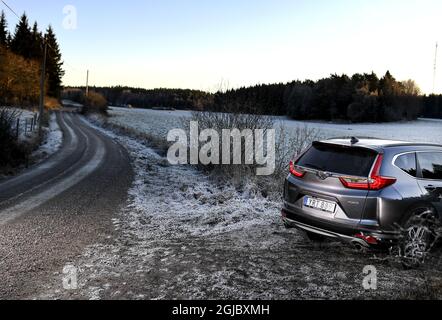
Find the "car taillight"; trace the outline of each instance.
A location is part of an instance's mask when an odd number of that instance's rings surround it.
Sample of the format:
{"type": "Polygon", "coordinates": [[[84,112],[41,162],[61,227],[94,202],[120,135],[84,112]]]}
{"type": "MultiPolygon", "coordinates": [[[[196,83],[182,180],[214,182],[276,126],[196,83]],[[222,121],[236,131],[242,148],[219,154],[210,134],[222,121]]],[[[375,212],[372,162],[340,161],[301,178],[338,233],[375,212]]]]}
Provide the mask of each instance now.
{"type": "Polygon", "coordinates": [[[298,169],[295,165],[293,161],[290,161],[289,169],[291,174],[298,178],[300,178],[304,177],[305,174],[306,173],[298,169]]]}
{"type": "Polygon", "coordinates": [[[375,163],[368,179],[364,178],[352,177],[341,177],[340,180],[343,185],[347,188],[351,189],[370,190],[380,190],[395,183],[398,179],[390,177],[385,177],[380,175],[380,171],[382,164],[383,159],[383,155],[379,154],[376,159],[375,163]]]}
{"type": "Polygon", "coordinates": [[[383,159],[383,155],[381,153],[377,158],[371,174],[370,176],[370,180],[371,180],[369,184],[370,190],[379,190],[391,185],[395,183],[397,180],[396,178],[380,176],[380,171],[382,164],[383,159]]]}
{"type": "Polygon", "coordinates": [[[365,178],[342,177],[341,177],[340,180],[341,182],[346,188],[353,189],[368,190],[369,188],[369,180],[365,178]]]}

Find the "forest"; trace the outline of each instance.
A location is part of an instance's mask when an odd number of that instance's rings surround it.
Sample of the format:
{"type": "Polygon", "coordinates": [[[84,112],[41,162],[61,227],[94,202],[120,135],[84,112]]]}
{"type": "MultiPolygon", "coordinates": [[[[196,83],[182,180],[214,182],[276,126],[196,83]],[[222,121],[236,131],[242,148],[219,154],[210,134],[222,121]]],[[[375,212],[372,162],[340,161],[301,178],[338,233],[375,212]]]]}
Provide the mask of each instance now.
{"type": "MultiPolygon", "coordinates": [[[[209,93],[201,91],[178,89],[147,89],[123,87],[94,87],[93,90],[99,92],[106,98],[110,105],[127,107],[144,108],[168,108],[192,110],[202,110],[288,116],[298,120],[322,120],[338,122],[386,122],[408,120],[413,120],[419,117],[429,117],[442,118],[442,97],[436,95],[424,96],[417,85],[413,80],[399,81],[388,71],[381,79],[374,73],[355,74],[351,76],[333,74],[326,78],[315,81],[309,80],[275,84],[259,85],[219,91],[215,93],[209,93]]],[[[63,97],[76,101],[81,101],[84,88],[66,88],[63,93],[63,97]]]]}
{"type": "Polygon", "coordinates": [[[54,31],[50,25],[44,32],[40,31],[37,22],[30,26],[27,16],[23,13],[12,35],[8,30],[8,23],[4,12],[2,11],[0,17],[0,105],[17,106],[32,106],[38,104],[40,85],[41,63],[43,55],[43,49],[45,41],[48,45],[46,68],[46,95],[55,98],[59,98],[62,88],[62,78],[64,74],[62,67],[61,52],[54,31]]]}

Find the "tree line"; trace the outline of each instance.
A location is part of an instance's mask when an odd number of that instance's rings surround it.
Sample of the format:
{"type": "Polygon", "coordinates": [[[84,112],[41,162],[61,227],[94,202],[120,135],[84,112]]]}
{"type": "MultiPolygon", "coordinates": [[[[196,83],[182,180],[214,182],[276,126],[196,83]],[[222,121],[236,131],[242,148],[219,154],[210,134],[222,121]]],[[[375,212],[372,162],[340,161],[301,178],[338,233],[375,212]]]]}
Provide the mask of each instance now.
{"type": "Polygon", "coordinates": [[[221,110],[230,104],[234,108],[243,108],[245,112],[254,112],[268,114],[285,115],[298,120],[317,120],[363,122],[375,122],[409,120],[415,119],[422,114],[422,98],[420,94],[420,90],[414,81],[410,80],[401,82],[396,80],[388,71],[381,79],[374,72],[363,74],[356,74],[352,76],[334,74],[329,77],[315,81],[310,80],[302,81],[295,81],[285,84],[261,85],[248,88],[242,88],[216,93],[214,106],[215,110],[221,110]]]}
{"type": "MultiPolygon", "coordinates": [[[[169,108],[193,110],[204,110],[213,104],[213,95],[202,91],[186,89],[165,89],[167,88],[151,89],[134,88],[119,86],[113,87],[92,87],[89,91],[98,93],[105,97],[109,104],[113,106],[140,108],[169,108]]],[[[85,99],[84,95],[85,87],[71,87],[64,89],[62,97],[76,102],[83,103],[85,99]]]]}
{"type": "MultiPolygon", "coordinates": [[[[94,87],[93,90],[103,95],[112,106],[129,106],[137,108],[167,108],[265,114],[270,115],[285,115],[298,120],[319,120],[353,122],[382,122],[408,120],[412,120],[422,116],[427,117],[442,117],[442,96],[431,95],[423,96],[419,88],[413,80],[397,81],[388,70],[385,75],[380,78],[374,73],[355,74],[351,76],[334,74],[329,77],[315,81],[309,80],[284,83],[252,86],[209,93],[201,91],[178,89],[147,89],[124,87],[94,87]]],[[[80,101],[85,87],[67,88],[63,93],[63,97],[76,101],[80,101]]]]}
{"type": "Polygon", "coordinates": [[[423,109],[422,116],[424,117],[433,118],[437,118],[442,119],[442,95],[437,95],[433,94],[428,96],[423,97],[423,109]]]}
{"type": "Polygon", "coordinates": [[[2,11],[0,15],[0,103],[8,105],[32,105],[38,103],[40,81],[41,65],[43,54],[44,43],[47,42],[48,46],[46,68],[46,95],[57,98],[60,96],[62,88],[62,78],[64,74],[62,67],[63,63],[59,46],[56,36],[52,27],[50,25],[44,32],[40,31],[37,22],[30,26],[26,13],[22,15],[12,35],[8,30],[8,23],[4,12],[2,11]]]}

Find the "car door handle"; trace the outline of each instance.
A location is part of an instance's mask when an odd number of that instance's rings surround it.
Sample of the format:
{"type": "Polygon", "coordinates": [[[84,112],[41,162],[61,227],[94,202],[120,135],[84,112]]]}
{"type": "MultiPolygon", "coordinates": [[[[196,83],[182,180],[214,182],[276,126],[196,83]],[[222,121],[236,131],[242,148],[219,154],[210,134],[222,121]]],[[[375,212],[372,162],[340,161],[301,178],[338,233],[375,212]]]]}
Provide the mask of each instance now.
{"type": "Polygon", "coordinates": [[[427,191],[432,192],[436,190],[437,189],[436,186],[432,185],[427,185],[429,186],[425,186],[425,188],[427,191]]]}

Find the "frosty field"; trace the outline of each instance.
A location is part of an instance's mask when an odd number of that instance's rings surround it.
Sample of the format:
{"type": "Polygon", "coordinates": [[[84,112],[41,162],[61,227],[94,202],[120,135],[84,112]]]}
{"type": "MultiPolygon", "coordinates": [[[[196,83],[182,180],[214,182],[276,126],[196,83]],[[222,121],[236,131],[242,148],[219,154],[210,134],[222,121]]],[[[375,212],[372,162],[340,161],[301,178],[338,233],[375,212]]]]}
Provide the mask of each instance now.
{"type": "MultiPolygon", "coordinates": [[[[440,269],[440,260],[422,270],[404,270],[384,254],[362,253],[339,243],[312,244],[301,231],[285,229],[280,220],[280,202],[263,197],[253,186],[239,190],[227,185],[216,184],[201,172],[189,166],[173,166],[142,141],[123,135],[115,129],[99,129],[128,149],[135,172],[135,179],[129,193],[128,206],[113,220],[117,236],[104,243],[99,243],[88,248],[75,264],[79,269],[79,290],[70,292],[55,290],[60,280],[56,278],[44,298],[135,299],[384,299],[428,297],[441,298],[442,273],[440,269]],[[368,264],[376,267],[378,280],[377,289],[368,291],[363,289],[364,269],[368,264]]],[[[327,136],[360,135],[399,139],[415,139],[437,142],[442,138],[442,121],[420,120],[411,123],[364,125],[308,124],[319,127],[327,136]]],[[[170,128],[175,128],[182,117],[189,117],[191,113],[112,108],[110,122],[164,138],[170,128]]],[[[284,125],[291,130],[305,124],[280,118],[284,125]]]]}
{"type": "MultiPolygon", "coordinates": [[[[442,120],[430,119],[420,119],[415,121],[395,123],[367,124],[335,124],[323,122],[305,122],[289,120],[285,117],[274,117],[276,125],[281,125],[285,128],[288,135],[292,135],[297,127],[303,127],[306,125],[320,130],[324,138],[356,136],[361,137],[369,137],[386,139],[403,140],[421,142],[442,143],[442,120]]],[[[169,130],[180,127],[180,123],[181,119],[191,117],[191,112],[185,111],[166,111],[135,109],[128,109],[112,107],[110,111],[111,118],[108,120],[112,123],[130,128],[142,132],[147,132],[161,138],[165,139],[169,130]]]]}

